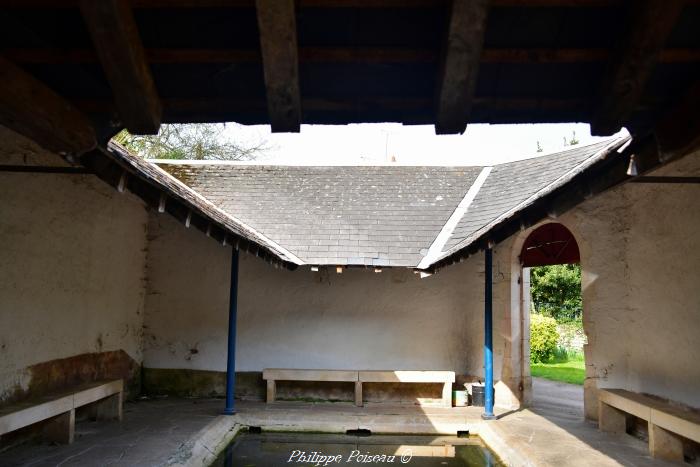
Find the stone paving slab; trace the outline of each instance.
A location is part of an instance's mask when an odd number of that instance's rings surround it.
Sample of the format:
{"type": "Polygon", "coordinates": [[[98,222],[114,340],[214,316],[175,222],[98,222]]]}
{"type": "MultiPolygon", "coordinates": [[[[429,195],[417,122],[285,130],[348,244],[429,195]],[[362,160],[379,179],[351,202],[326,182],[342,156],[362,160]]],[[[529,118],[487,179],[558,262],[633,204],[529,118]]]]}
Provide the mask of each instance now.
{"type": "Polygon", "coordinates": [[[149,466],[164,465],[166,460],[197,432],[217,418],[223,407],[222,400],[181,400],[160,399],[126,403],[124,407],[124,421],[120,423],[116,421],[84,421],[76,423],[76,439],[72,445],[56,445],[44,442],[30,443],[0,453],[0,465],[4,467],[18,466],[37,467],[63,465],[68,466],[149,466]]]}
{"type": "Polygon", "coordinates": [[[513,466],[565,466],[578,467],[601,466],[662,467],[678,465],[655,459],[650,457],[647,443],[632,436],[624,434],[616,435],[598,432],[596,423],[583,420],[583,390],[581,386],[553,382],[538,378],[533,378],[533,405],[531,409],[523,410],[504,416],[496,422],[490,422],[482,427],[480,435],[483,439],[513,466]]]}

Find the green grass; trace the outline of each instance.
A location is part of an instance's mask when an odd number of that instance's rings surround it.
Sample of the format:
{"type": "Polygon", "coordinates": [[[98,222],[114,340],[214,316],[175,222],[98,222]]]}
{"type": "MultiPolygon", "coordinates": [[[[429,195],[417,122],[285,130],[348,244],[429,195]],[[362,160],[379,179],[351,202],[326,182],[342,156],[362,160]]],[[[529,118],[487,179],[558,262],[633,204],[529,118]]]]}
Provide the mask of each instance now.
{"type": "Polygon", "coordinates": [[[531,363],[531,375],[534,377],[539,377],[555,381],[558,381],[572,384],[583,385],[585,377],[585,364],[582,358],[573,358],[566,362],[554,363],[531,363]]]}

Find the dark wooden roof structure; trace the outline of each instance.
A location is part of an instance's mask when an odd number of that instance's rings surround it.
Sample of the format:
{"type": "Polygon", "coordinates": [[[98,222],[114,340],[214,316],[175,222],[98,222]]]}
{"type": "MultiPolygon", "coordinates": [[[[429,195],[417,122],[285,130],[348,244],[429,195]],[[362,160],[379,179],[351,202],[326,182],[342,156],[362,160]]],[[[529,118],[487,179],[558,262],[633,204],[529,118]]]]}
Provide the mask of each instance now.
{"type": "Polygon", "coordinates": [[[409,124],[435,124],[438,133],[461,133],[467,123],[591,122],[596,134],[609,135],[626,125],[634,136],[649,131],[693,89],[700,76],[700,4],[697,0],[491,0],[278,0],[104,0],[0,0],[2,55],[97,123],[102,139],[125,125],[134,132],[154,132],[159,122],[236,121],[244,124],[271,123],[277,131],[298,131],[300,123],[336,124],[391,121],[409,124]]]}
{"type": "MultiPolygon", "coordinates": [[[[574,201],[630,180],[625,167],[634,154],[640,175],[700,147],[700,0],[147,0],[0,0],[0,123],[73,162],[94,169],[106,181],[125,164],[106,147],[108,139],[124,127],[135,133],[155,133],[163,122],[210,122],[271,123],[273,131],[298,131],[301,124],[341,124],[365,122],[401,122],[405,124],[433,124],[438,134],[463,132],[469,123],[589,122],[595,135],[611,135],[624,125],[635,139],[623,155],[600,162],[591,173],[573,181],[567,192],[546,198],[560,210],[574,201]]],[[[512,231],[516,223],[492,232],[491,243],[512,231]]],[[[523,222],[530,223],[552,206],[542,206],[523,222]]],[[[468,253],[470,248],[444,259],[444,265],[468,253]]]]}

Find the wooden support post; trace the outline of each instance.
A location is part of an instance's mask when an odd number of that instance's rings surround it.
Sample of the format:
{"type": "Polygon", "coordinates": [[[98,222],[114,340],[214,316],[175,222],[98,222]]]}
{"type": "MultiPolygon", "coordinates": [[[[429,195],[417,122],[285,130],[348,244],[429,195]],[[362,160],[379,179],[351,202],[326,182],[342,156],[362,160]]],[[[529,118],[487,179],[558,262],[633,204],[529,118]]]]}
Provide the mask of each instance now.
{"type": "Polygon", "coordinates": [[[626,421],[627,417],[625,412],[615,408],[599,400],[599,417],[598,415],[599,430],[604,432],[617,433],[626,433],[626,421]]]}
{"type": "Polygon", "coordinates": [[[62,444],[71,444],[74,439],[75,415],[75,410],[73,409],[48,420],[43,428],[43,436],[50,441],[62,444]]]}
{"type": "Polygon", "coordinates": [[[267,380],[267,388],[266,401],[267,403],[271,403],[275,401],[276,397],[276,381],[274,380],[267,380]]]}
{"type": "Polygon", "coordinates": [[[473,96],[475,91],[485,32],[489,0],[452,0],[450,12],[447,39],[444,49],[441,71],[438,81],[436,119],[435,128],[436,134],[451,134],[464,132],[469,118],[473,96]]]}
{"type": "Polygon", "coordinates": [[[678,20],[685,2],[681,0],[644,0],[629,3],[629,21],[615,53],[612,54],[607,71],[601,84],[601,98],[591,122],[591,134],[598,136],[607,136],[619,131],[638,105],[646,84],[660,56],[667,38],[678,20]]]}
{"type": "Polygon", "coordinates": [[[294,0],[256,0],[257,15],[260,38],[269,116],[272,132],[299,132],[301,120],[301,103],[298,68],[298,55],[294,0]]]}
{"type": "Polygon", "coordinates": [[[673,433],[649,422],[648,426],[649,444],[649,450],[652,457],[671,461],[684,462],[682,439],[673,433]]]}
{"type": "Polygon", "coordinates": [[[359,407],[363,406],[363,393],[362,384],[364,384],[360,381],[355,381],[354,386],[355,384],[355,405],[359,407]]]}
{"type": "Polygon", "coordinates": [[[46,149],[62,154],[80,155],[96,147],[96,136],[90,121],[67,101],[30,75],[12,63],[0,56],[0,123],[8,128],[33,140],[46,149]]]}
{"type": "Polygon", "coordinates": [[[121,119],[128,130],[133,133],[148,134],[156,134],[159,129],[162,111],[160,102],[140,38],[130,5],[128,0],[82,0],[80,4],[82,14],[92,38],[96,50],[114,95],[114,100],[121,119]]]}

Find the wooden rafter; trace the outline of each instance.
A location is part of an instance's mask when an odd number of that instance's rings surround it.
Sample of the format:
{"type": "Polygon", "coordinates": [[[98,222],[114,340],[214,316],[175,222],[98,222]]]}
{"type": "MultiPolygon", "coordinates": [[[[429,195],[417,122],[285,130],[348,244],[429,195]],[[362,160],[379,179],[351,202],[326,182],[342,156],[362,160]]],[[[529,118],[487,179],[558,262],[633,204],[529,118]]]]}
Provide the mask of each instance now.
{"type": "Polygon", "coordinates": [[[23,70],[1,56],[0,58],[0,123],[16,132],[33,140],[46,149],[65,155],[80,155],[96,147],[96,136],[90,121],[67,101],[23,70]]]}
{"type": "Polygon", "coordinates": [[[462,133],[466,128],[476,84],[483,43],[489,4],[489,0],[453,0],[450,8],[448,30],[444,52],[444,56],[438,81],[435,130],[437,134],[447,134],[462,133]]]}
{"type": "Polygon", "coordinates": [[[609,69],[602,83],[600,100],[591,122],[591,130],[594,135],[607,136],[619,131],[636,108],[643,93],[646,84],[660,56],[665,43],[679,17],[684,5],[684,0],[645,0],[637,2],[630,2],[629,21],[616,51],[611,58],[609,69]]]}
{"type": "Polygon", "coordinates": [[[256,0],[256,7],[267,97],[267,103],[272,132],[299,132],[301,119],[301,104],[298,65],[298,55],[295,12],[294,0],[256,0]]]}
{"type": "Polygon", "coordinates": [[[112,89],[119,115],[127,129],[132,133],[147,134],[157,134],[161,120],[161,105],[140,38],[130,5],[128,0],[84,0],[80,3],[82,14],[92,38],[97,53],[112,89]]]}

